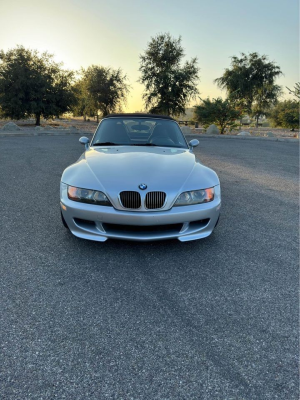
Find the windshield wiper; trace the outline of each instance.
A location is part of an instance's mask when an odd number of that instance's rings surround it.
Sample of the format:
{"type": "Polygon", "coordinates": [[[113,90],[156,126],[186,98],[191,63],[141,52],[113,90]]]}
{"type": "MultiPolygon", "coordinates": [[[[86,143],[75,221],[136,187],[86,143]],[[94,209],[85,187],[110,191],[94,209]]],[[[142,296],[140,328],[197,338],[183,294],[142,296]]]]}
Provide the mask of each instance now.
{"type": "Polygon", "coordinates": [[[117,146],[121,144],[117,144],[112,142],[106,142],[102,143],[95,143],[91,146],[104,146],[102,145],[117,146]]]}

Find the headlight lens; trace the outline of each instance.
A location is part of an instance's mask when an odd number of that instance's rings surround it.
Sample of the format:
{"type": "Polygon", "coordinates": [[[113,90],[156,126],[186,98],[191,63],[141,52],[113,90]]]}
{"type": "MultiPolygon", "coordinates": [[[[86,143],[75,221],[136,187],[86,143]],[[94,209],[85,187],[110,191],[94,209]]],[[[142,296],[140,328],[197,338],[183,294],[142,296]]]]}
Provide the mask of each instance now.
{"type": "Polygon", "coordinates": [[[112,206],[111,202],[109,200],[105,194],[99,191],[92,190],[74,187],[72,186],[68,186],[68,197],[69,199],[74,201],[92,204],[106,206],[112,206]]]}
{"type": "Polygon", "coordinates": [[[214,189],[213,187],[211,188],[194,191],[185,192],[180,194],[174,204],[174,206],[181,206],[198,204],[205,203],[209,202],[214,200],[214,189]]]}

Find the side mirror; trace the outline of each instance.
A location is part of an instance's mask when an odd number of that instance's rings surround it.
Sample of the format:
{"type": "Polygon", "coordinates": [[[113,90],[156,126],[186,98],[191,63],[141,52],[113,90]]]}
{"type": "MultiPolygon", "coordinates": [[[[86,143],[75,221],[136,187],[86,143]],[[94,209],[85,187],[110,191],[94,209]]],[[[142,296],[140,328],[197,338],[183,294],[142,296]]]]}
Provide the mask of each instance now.
{"type": "Polygon", "coordinates": [[[190,141],[189,144],[190,147],[193,148],[199,145],[199,141],[196,139],[194,139],[190,141]]]}
{"type": "Polygon", "coordinates": [[[86,137],[81,137],[79,140],[80,143],[85,145],[85,146],[86,151],[89,147],[89,144],[90,140],[86,137]]]}

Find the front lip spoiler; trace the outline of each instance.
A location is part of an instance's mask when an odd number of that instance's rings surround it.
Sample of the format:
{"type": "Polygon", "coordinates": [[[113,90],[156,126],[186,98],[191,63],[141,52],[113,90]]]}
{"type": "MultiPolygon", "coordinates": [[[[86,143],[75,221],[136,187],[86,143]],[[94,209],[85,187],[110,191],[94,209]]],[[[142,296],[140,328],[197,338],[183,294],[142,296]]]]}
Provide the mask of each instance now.
{"type": "Polygon", "coordinates": [[[157,237],[149,237],[145,238],[138,236],[140,237],[131,237],[125,236],[123,237],[119,235],[117,236],[111,236],[113,235],[105,236],[96,236],[87,234],[83,235],[77,232],[73,231],[72,230],[72,234],[77,237],[83,239],[95,241],[104,242],[108,240],[109,239],[121,240],[132,241],[145,242],[156,241],[177,239],[181,242],[184,242],[196,240],[205,238],[211,235],[212,231],[208,233],[184,235],[180,236],[176,235],[177,236],[157,237]]]}
{"type": "MultiPolygon", "coordinates": [[[[117,228],[113,225],[109,225],[108,231],[106,225],[98,222],[92,223],[85,220],[81,220],[74,218],[73,220],[76,226],[80,231],[85,233],[82,237],[86,235],[100,236],[104,238],[109,238],[126,240],[143,241],[157,240],[170,239],[188,236],[189,237],[195,234],[202,234],[205,229],[210,223],[209,219],[202,221],[196,221],[191,223],[175,224],[168,229],[167,231],[159,230],[160,226],[157,226],[157,229],[148,231],[139,228],[139,232],[129,229],[120,230],[120,224],[117,228]],[[180,231],[178,231],[178,226],[174,227],[174,225],[182,225],[180,231]]],[[[148,226],[133,226],[141,228],[148,226]]],[[[152,225],[151,227],[156,227],[156,225],[152,225]]]]}
{"type": "Polygon", "coordinates": [[[161,234],[149,234],[145,236],[139,235],[129,234],[116,234],[103,232],[95,233],[81,228],[80,230],[74,230],[70,229],[71,231],[76,237],[89,240],[104,242],[110,239],[145,242],[152,241],[168,240],[177,239],[182,242],[191,241],[208,237],[212,233],[213,229],[206,230],[205,228],[211,224],[207,224],[206,226],[197,232],[189,233],[185,233],[167,234],[169,233],[161,234]]]}
{"type": "Polygon", "coordinates": [[[119,211],[111,207],[98,206],[82,203],[73,202],[68,199],[62,199],[62,212],[70,230],[77,237],[89,240],[104,242],[109,238],[116,239],[140,241],[150,241],[172,239],[177,239],[183,242],[186,241],[204,238],[211,234],[217,222],[220,212],[221,202],[215,200],[200,206],[185,206],[172,208],[171,210],[158,212],[150,212],[144,213],[119,211]],[[102,223],[106,223],[126,225],[152,226],[174,224],[180,223],[184,224],[209,218],[209,223],[200,229],[186,229],[179,232],[167,232],[142,234],[129,232],[131,233],[108,233],[103,230],[102,223]],[[85,220],[94,221],[95,225],[93,228],[80,226],[74,222],[74,218],[85,220]]]}

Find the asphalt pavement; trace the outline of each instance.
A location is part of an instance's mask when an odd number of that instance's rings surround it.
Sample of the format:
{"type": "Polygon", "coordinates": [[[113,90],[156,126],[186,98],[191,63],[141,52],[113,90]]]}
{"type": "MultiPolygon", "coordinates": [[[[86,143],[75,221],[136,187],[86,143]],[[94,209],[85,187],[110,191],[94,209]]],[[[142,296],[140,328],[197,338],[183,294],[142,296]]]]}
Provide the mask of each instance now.
{"type": "Polygon", "coordinates": [[[72,236],[61,224],[59,206],[59,184],[62,171],[79,157],[83,150],[76,135],[65,136],[9,137],[0,138],[0,340],[0,399],[37,400],[55,399],[86,400],[102,399],[131,400],[223,399],[230,400],[280,399],[291,400],[299,398],[298,373],[298,166],[298,143],[229,139],[202,138],[196,152],[201,161],[219,174],[222,187],[222,207],[220,224],[209,238],[193,242],[170,241],[142,243],[109,240],[104,243],[86,241],[72,236]]]}

